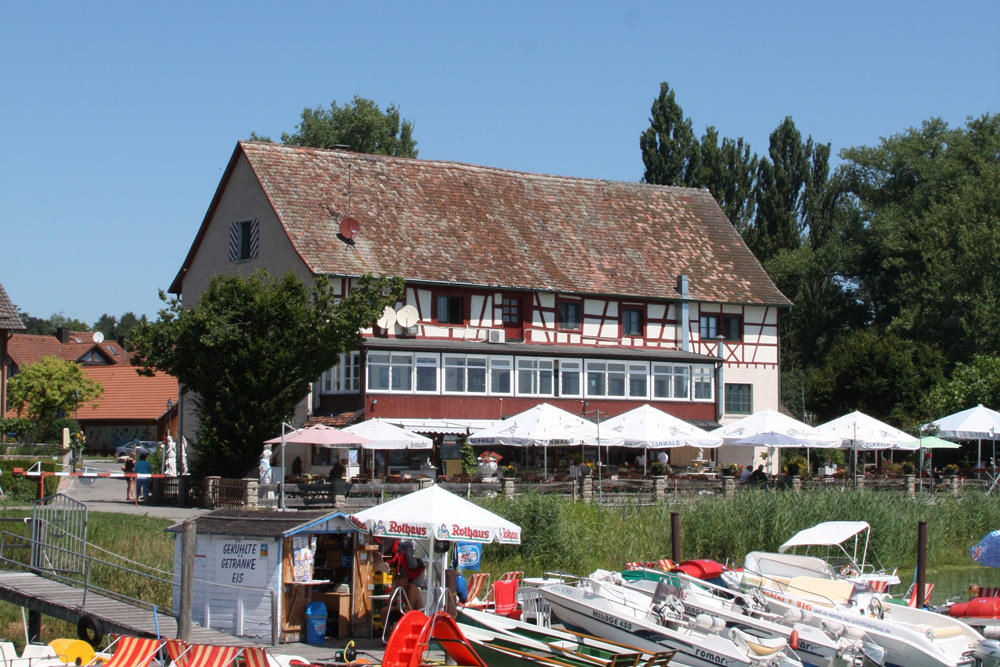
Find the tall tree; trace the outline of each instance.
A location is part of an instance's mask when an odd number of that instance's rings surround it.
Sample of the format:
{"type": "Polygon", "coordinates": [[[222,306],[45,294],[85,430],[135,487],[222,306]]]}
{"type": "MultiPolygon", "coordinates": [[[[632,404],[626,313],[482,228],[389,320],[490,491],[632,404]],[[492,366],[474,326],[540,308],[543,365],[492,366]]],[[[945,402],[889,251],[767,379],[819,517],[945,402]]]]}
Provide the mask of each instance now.
{"type": "Polygon", "coordinates": [[[769,158],[763,158],[759,161],[755,196],[757,209],[753,227],[746,239],[755,254],[762,262],[781,251],[795,249],[800,245],[804,224],[801,218],[803,209],[804,188],[810,177],[810,161],[812,154],[812,142],[811,137],[804,143],[791,117],[787,117],[771,134],[769,140],[769,158]]]}
{"type": "Polygon", "coordinates": [[[754,216],[755,208],[753,196],[758,162],[757,155],[751,153],[750,147],[741,137],[735,141],[729,138],[723,138],[720,146],[717,129],[709,125],[700,141],[700,161],[696,183],[697,187],[707,187],[738,231],[742,234],[747,230],[754,216]]]}
{"type": "Polygon", "coordinates": [[[938,384],[927,394],[925,403],[926,409],[925,413],[928,418],[936,418],[980,404],[991,406],[1000,406],[1000,356],[975,355],[968,363],[958,362],[947,380],[938,384]]]}
{"type": "Polygon", "coordinates": [[[102,333],[106,339],[115,339],[127,337],[133,328],[141,322],[146,322],[147,318],[145,314],[138,318],[133,311],[128,311],[122,315],[120,321],[117,317],[104,313],[94,326],[94,330],[102,333]]]}
{"type": "Polygon", "coordinates": [[[869,302],[876,323],[902,336],[940,346],[951,363],[970,360],[974,354],[995,355],[1000,351],[1000,186],[1000,115],[987,115],[969,120],[964,128],[951,129],[940,118],[924,122],[921,127],[882,140],[878,146],[853,148],[841,152],[850,189],[857,198],[867,228],[859,278],[863,297],[869,302]]]}
{"type": "Polygon", "coordinates": [[[28,366],[8,381],[8,399],[20,417],[23,413],[36,424],[35,433],[47,434],[56,419],[73,414],[79,406],[92,402],[95,408],[96,402],[103,394],[103,386],[84,375],[80,365],[52,355],[28,366]]]}
{"type": "Polygon", "coordinates": [[[400,117],[399,109],[392,103],[383,113],[373,100],[355,96],[352,102],[339,106],[336,101],[332,102],[329,110],[319,107],[314,109],[304,108],[300,123],[293,134],[282,133],[282,141],[287,144],[325,148],[337,145],[344,145],[356,152],[416,158],[418,154],[413,136],[413,123],[400,117]]]}
{"type": "Polygon", "coordinates": [[[132,362],[147,375],[158,369],[176,377],[183,388],[197,393],[195,401],[200,420],[196,474],[241,475],[257,466],[263,440],[274,437],[309,391],[309,384],[337,363],[340,354],[356,347],[360,341],[359,330],[375,321],[387,305],[393,305],[402,293],[402,279],[364,277],[338,302],[326,278],[318,277],[310,290],[291,271],[276,279],[264,271],[258,271],[249,276],[229,275],[215,277],[193,307],[183,308],[179,299],[171,298],[155,322],[137,324],[128,342],[135,353],[132,362]]]}
{"type": "Polygon", "coordinates": [[[698,187],[699,165],[699,145],[690,119],[684,117],[683,110],[676,101],[674,92],[664,81],[660,87],[660,92],[651,109],[650,127],[640,135],[640,147],[645,168],[643,180],[650,184],[698,187]]]}

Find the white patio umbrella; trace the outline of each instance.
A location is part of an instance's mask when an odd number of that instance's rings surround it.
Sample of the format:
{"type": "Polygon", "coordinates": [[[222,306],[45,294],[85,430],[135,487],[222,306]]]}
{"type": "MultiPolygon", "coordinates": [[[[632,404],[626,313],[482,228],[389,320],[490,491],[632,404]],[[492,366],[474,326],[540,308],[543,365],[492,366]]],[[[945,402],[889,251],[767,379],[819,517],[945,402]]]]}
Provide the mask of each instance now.
{"type": "Polygon", "coordinates": [[[996,461],[995,450],[996,442],[1000,437],[1000,413],[978,403],[976,407],[967,409],[939,419],[929,425],[938,428],[938,435],[943,438],[951,438],[959,440],[977,440],[977,467],[982,465],[981,448],[981,440],[988,440],[993,441],[993,472],[996,477],[996,461]]]}
{"type": "MultiPolygon", "coordinates": [[[[690,446],[700,448],[717,448],[724,442],[721,437],[713,436],[701,429],[672,415],[646,404],[609,419],[601,424],[602,436],[605,431],[613,437],[623,439],[622,445],[628,447],[643,447],[644,451],[649,449],[674,448],[684,446],[690,446]]],[[[645,472],[647,455],[643,459],[645,472]]]]}
{"type": "MultiPolygon", "coordinates": [[[[521,544],[521,530],[519,526],[436,485],[428,487],[350,516],[351,523],[363,531],[378,537],[386,537],[425,540],[429,542],[427,553],[432,557],[435,553],[435,542],[458,540],[484,543],[497,542],[507,544],[521,544]]],[[[434,568],[430,567],[426,612],[431,615],[434,605],[434,568]]],[[[441,556],[441,586],[444,586],[447,554],[446,550],[441,556]]]]}
{"type": "Polygon", "coordinates": [[[770,409],[764,409],[739,420],[710,431],[710,435],[721,437],[726,445],[749,446],[766,446],[770,448],[795,447],[816,448],[832,448],[840,445],[841,441],[837,438],[821,434],[809,425],[770,409]]]}
{"type": "Polygon", "coordinates": [[[858,410],[815,427],[819,432],[841,438],[843,446],[853,450],[855,476],[857,469],[857,454],[859,449],[868,450],[890,449],[894,450],[915,451],[919,449],[919,439],[868,415],[858,410]]]}
{"type": "MultiPolygon", "coordinates": [[[[588,420],[546,403],[542,403],[476,433],[468,438],[468,442],[473,445],[539,446],[544,447],[559,445],[593,444],[604,445],[621,443],[621,438],[613,438],[601,437],[603,428],[588,420]]],[[[547,474],[547,456],[543,456],[545,474],[547,474]]]]}
{"type": "Polygon", "coordinates": [[[380,450],[392,450],[409,449],[420,450],[433,448],[433,440],[411,431],[392,424],[381,418],[373,418],[344,428],[343,431],[366,438],[370,441],[362,445],[363,449],[380,450]]]}

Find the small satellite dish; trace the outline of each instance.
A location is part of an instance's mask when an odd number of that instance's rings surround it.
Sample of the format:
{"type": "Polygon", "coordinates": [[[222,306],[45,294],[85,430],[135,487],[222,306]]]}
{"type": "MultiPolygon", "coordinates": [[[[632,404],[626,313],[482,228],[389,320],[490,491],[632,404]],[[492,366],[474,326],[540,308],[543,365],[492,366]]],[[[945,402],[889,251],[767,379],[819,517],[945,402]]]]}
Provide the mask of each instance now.
{"type": "Polygon", "coordinates": [[[391,306],[386,306],[381,316],[377,321],[378,326],[383,329],[387,329],[391,327],[396,323],[397,319],[396,313],[391,306]]]}
{"type": "Polygon", "coordinates": [[[103,342],[104,341],[104,337],[103,333],[99,332],[95,332],[93,335],[93,340],[95,344],[99,344],[103,342]]]}
{"type": "Polygon", "coordinates": [[[340,224],[339,231],[340,235],[346,239],[352,240],[360,233],[360,223],[355,218],[348,216],[343,219],[340,224]]]}
{"type": "Polygon", "coordinates": [[[407,328],[416,324],[419,320],[419,314],[416,308],[410,304],[400,309],[396,314],[396,322],[402,327],[407,328]]]}

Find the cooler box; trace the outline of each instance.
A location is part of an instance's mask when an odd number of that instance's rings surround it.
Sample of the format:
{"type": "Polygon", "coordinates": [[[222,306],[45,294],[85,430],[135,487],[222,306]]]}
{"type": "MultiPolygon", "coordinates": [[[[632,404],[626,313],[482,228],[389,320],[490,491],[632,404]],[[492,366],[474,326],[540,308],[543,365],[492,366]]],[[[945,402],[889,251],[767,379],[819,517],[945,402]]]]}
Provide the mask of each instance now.
{"type": "Polygon", "coordinates": [[[306,643],[313,645],[323,645],[325,641],[327,617],[327,609],[325,604],[321,602],[313,602],[308,605],[305,612],[306,622],[306,643]]]}

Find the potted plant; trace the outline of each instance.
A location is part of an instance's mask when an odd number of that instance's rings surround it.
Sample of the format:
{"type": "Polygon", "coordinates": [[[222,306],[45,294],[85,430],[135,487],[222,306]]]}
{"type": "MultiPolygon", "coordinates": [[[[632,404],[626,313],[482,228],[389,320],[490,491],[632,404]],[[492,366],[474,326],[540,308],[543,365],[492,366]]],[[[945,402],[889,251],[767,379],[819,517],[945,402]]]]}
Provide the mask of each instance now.
{"type": "Polygon", "coordinates": [[[514,479],[517,475],[517,468],[512,464],[508,464],[501,467],[500,470],[501,475],[503,478],[514,479]]]}
{"type": "Polygon", "coordinates": [[[665,473],[665,465],[660,461],[653,461],[649,467],[650,472],[652,476],[663,476],[665,473]]]}
{"type": "Polygon", "coordinates": [[[786,470],[788,475],[793,477],[799,475],[800,471],[800,464],[796,461],[791,461],[786,465],[786,470]]]}
{"type": "Polygon", "coordinates": [[[958,475],[959,469],[956,464],[947,464],[944,469],[944,474],[947,476],[954,477],[958,475]]]}
{"type": "Polygon", "coordinates": [[[904,462],[902,465],[902,470],[904,475],[914,475],[914,468],[912,463],[908,462],[904,462]]]}
{"type": "Polygon", "coordinates": [[[722,474],[726,477],[735,477],[739,475],[739,466],[734,463],[726,463],[721,466],[722,474]]]}
{"type": "Polygon", "coordinates": [[[586,477],[590,477],[593,473],[595,468],[595,464],[588,460],[581,463],[579,467],[580,475],[586,477]]]}
{"type": "Polygon", "coordinates": [[[480,476],[485,480],[494,476],[498,469],[499,463],[503,456],[493,451],[485,451],[479,454],[477,461],[477,466],[480,476]]]}

